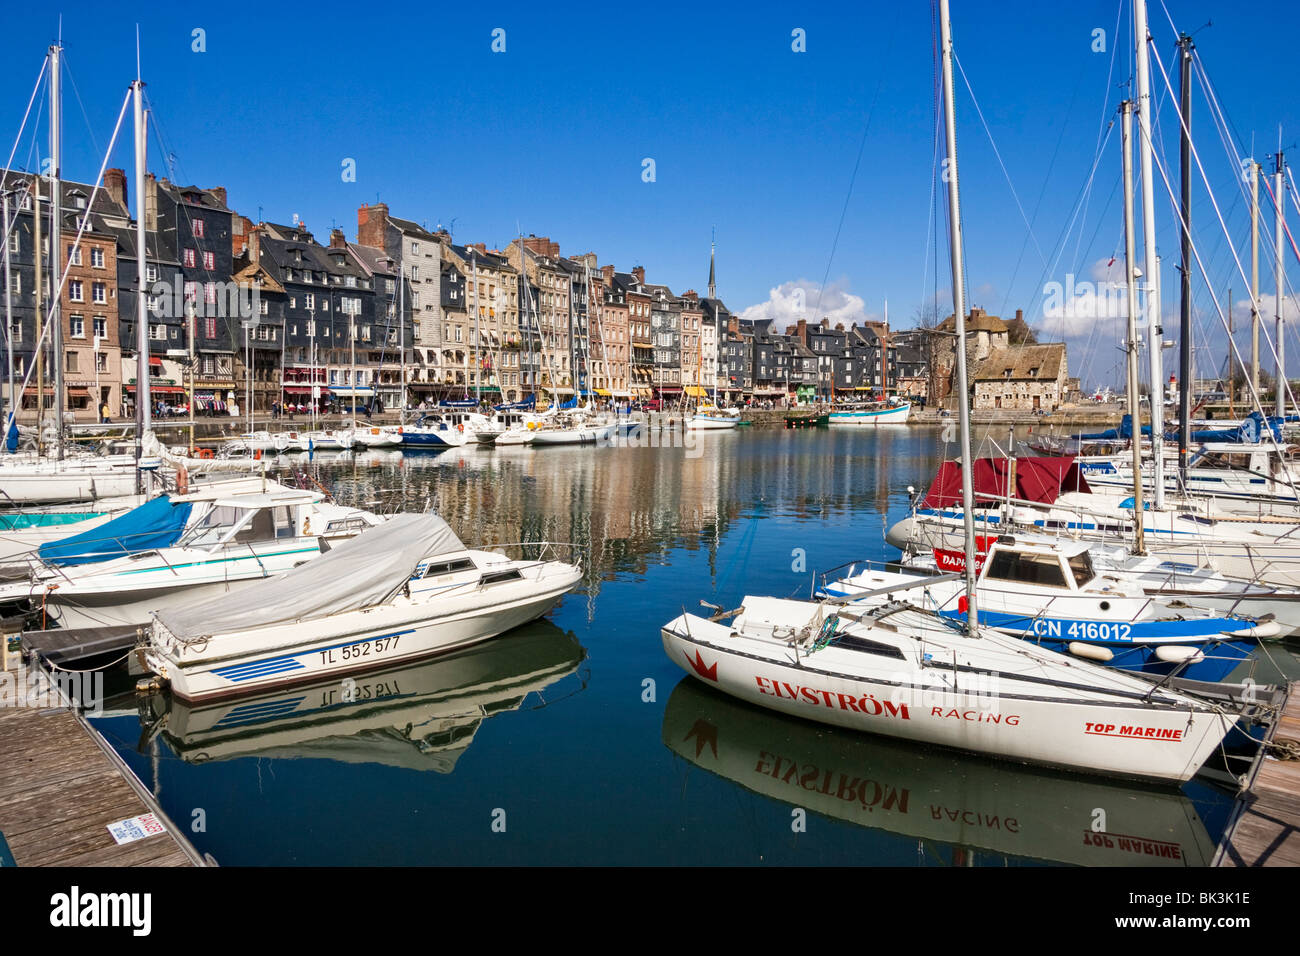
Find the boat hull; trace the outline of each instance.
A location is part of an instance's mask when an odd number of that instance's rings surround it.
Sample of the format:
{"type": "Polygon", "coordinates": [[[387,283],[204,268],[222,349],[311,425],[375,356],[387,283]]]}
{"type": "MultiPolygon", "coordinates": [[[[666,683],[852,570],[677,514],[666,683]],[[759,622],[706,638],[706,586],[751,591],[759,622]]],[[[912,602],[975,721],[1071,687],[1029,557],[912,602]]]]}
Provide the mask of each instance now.
{"type": "Polygon", "coordinates": [[[876,410],[852,411],[831,411],[828,423],[832,426],[869,426],[906,424],[909,420],[911,408],[910,402],[896,407],[876,410]]]}

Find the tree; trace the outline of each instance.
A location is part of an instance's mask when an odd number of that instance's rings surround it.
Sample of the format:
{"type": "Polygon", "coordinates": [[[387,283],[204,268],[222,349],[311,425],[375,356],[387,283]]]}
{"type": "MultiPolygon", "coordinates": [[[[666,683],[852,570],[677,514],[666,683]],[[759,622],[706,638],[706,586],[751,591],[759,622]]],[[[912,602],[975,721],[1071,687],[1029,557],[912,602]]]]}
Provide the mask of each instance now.
{"type": "Polygon", "coordinates": [[[1031,345],[1038,344],[1036,332],[1023,318],[1015,317],[1005,322],[1008,329],[1008,345],[1031,345]]]}

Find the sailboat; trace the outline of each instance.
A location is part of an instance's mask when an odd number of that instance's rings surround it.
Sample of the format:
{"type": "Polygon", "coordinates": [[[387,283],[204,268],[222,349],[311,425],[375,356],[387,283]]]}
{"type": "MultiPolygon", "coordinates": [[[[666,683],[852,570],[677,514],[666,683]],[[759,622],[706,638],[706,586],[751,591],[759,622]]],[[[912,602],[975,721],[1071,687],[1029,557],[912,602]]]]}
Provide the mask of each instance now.
{"type": "MultiPolygon", "coordinates": [[[[825,723],[921,743],[941,745],[1014,761],[1170,783],[1189,780],[1218,748],[1236,723],[1236,716],[1217,703],[1201,700],[1144,678],[1065,656],[980,626],[975,581],[976,554],[970,471],[962,472],[965,536],[966,619],[959,623],[916,608],[900,599],[872,609],[857,608],[851,598],[813,603],[746,595],[740,607],[703,616],[684,613],[662,627],[664,652],[692,677],[754,704],[825,723]]],[[[957,341],[965,335],[964,275],[953,96],[953,55],[948,0],[940,0],[944,103],[949,179],[949,233],[957,341]]],[[[970,432],[965,349],[958,349],[956,367],[963,460],[970,461],[970,432]]]]}

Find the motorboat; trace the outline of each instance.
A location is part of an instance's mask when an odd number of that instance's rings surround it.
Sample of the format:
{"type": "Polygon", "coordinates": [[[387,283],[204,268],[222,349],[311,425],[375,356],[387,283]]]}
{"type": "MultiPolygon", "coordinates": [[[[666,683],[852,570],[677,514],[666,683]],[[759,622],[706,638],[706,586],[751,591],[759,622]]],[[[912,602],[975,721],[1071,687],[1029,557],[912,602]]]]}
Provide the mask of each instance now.
{"type": "Polygon", "coordinates": [[[171,693],[184,700],[202,700],[269,690],[278,686],[347,675],[467,648],[545,615],[582,580],[579,567],[556,560],[536,559],[513,560],[501,553],[468,549],[440,517],[407,514],[393,517],[308,564],[244,589],[239,603],[217,599],[159,610],[152,617],[144,663],[170,685],[171,693]]]}
{"type": "Polygon", "coordinates": [[[216,594],[221,599],[250,582],[277,574],[316,558],[335,544],[385,520],[364,510],[328,503],[319,492],[298,490],[247,478],[247,489],[233,489],[227,482],[181,494],[163,495],[93,530],[45,545],[27,559],[25,574],[0,586],[0,605],[17,605],[41,614],[42,626],[91,627],[147,623],[153,610],[174,605],[186,605],[216,594]]]}
{"type": "Polygon", "coordinates": [[[438,449],[463,446],[473,438],[472,433],[467,434],[463,424],[457,425],[449,421],[440,414],[422,414],[414,424],[402,425],[398,430],[403,448],[438,449]]]}
{"type": "Polygon", "coordinates": [[[715,430],[736,428],[741,419],[741,410],[736,408],[723,408],[713,405],[706,405],[698,408],[694,415],[686,421],[686,428],[692,430],[715,430]]]}

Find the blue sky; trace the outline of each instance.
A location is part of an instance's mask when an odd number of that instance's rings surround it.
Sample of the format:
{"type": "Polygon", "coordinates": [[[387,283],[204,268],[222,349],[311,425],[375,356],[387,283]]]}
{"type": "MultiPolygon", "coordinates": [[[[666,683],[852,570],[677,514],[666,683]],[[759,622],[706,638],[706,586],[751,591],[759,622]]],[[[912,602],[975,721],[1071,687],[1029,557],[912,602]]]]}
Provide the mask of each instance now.
{"type": "MultiPolygon", "coordinates": [[[[904,328],[927,296],[949,297],[948,261],[941,217],[937,284],[930,214],[933,152],[931,5],[914,3],[590,6],[582,16],[555,5],[342,4],[215,6],[208,13],[122,2],[107,17],[101,3],[9,10],[3,59],[5,142],[11,144],[47,43],[56,36],[60,11],[69,77],[65,125],[67,175],[92,178],[135,65],[134,33],[139,22],[146,89],[180,181],[227,186],[231,206],[251,218],[288,222],[297,213],[323,241],[334,224],[354,238],[357,205],[383,199],[397,215],[454,228],[455,239],[503,246],[518,232],[550,235],[567,255],[592,250],[622,270],[643,264],[651,281],[705,290],[711,230],[717,229],[719,294],[735,309],[787,317],[795,287],[803,288],[809,312],[820,303],[836,320],[879,316],[888,298],[892,325],[904,328]],[[807,52],[792,51],[793,30],[804,30],[807,52]],[[496,28],[505,29],[505,53],[490,49],[496,28]],[[848,188],[865,130],[865,147],[851,195],[848,188]],[[340,176],[346,159],[356,162],[355,183],[340,176]],[[655,160],[655,182],[642,181],[646,158],[655,160]],[[193,51],[195,28],[204,31],[205,52],[193,51]]],[[[1127,5],[1118,1],[1069,4],[952,2],[957,52],[1001,156],[1001,164],[959,77],[959,140],[970,301],[1002,316],[1021,308],[1040,323],[1044,282],[1091,278],[1120,247],[1118,130],[1110,140],[1082,214],[1070,225],[1104,126],[1115,112],[1132,59],[1127,5]],[[1106,52],[1093,52],[1094,29],[1106,30],[1106,52]]],[[[1299,16],[1291,4],[1270,0],[1255,7],[1167,0],[1179,28],[1195,32],[1197,46],[1229,119],[1241,138],[1257,135],[1261,152],[1300,140],[1288,67],[1299,16]]],[[[1072,371],[1093,382],[1117,381],[1119,361],[1113,322],[1044,328],[1043,338],[1068,337],[1072,371]]],[[[1236,243],[1244,243],[1246,218],[1226,155],[1198,92],[1196,138],[1236,243]]],[[[1199,187],[1195,227],[1217,287],[1232,284],[1227,246],[1199,187]]],[[[1176,312],[1177,231],[1162,188],[1157,193],[1167,315],[1176,312]]],[[[1216,366],[1226,350],[1202,289],[1197,342],[1216,366]]],[[[1174,34],[1158,1],[1149,16],[1167,67],[1171,67],[1174,34]]],[[[1162,147],[1176,167],[1176,124],[1166,122],[1162,147]]],[[[131,168],[127,134],[112,163],[131,168]]],[[[29,165],[31,135],[20,146],[15,166],[29,165]]],[[[150,168],[167,173],[155,138],[150,168]]]]}

